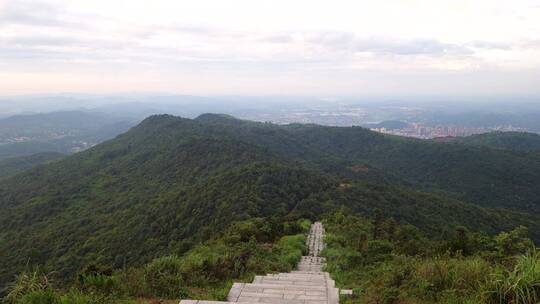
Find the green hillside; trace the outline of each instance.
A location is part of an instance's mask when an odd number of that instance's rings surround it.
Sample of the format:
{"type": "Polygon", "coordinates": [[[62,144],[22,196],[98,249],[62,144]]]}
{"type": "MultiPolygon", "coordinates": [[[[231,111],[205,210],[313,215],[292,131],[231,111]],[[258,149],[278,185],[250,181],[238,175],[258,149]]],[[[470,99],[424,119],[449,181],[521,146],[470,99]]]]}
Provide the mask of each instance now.
{"type": "MultiPolygon", "coordinates": [[[[533,237],[540,239],[539,217],[523,213],[488,209],[441,195],[445,191],[460,189],[461,193],[452,193],[454,197],[463,196],[474,202],[474,198],[457,178],[473,172],[483,190],[490,189],[483,182],[496,183],[501,177],[495,173],[522,162],[523,166],[503,173],[518,174],[528,182],[538,174],[535,159],[508,152],[429,143],[384,136],[359,128],[338,128],[303,125],[280,126],[241,121],[225,116],[205,115],[195,120],[163,115],[150,117],[128,132],[88,150],[26,172],[0,182],[0,286],[5,285],[17,273],[33,265],[40,265],[45,272],[54,271],[61,281],[70,279],[87,265],[106,265],[114,269],[130,266],[140,266],[155,258],[170,254],[182,254],[202,241],[211,239],[235,222],[260,217],[318,218],[324,213],[345,207],[358,214],[370,216],[375,207],[402,223],[413,224],[435,239],[457,225],[493,233],[523,225],[528,226],[533,237]],[[423,185],[427,180],[440,181],[450,177],[454,178],[452,186],[435,188],[439,183],[423,185]],[[474,165],[475,156],[488,164],[483,171],[474,165]],[[460,166],[448,173],[445,166],[449,160],[460,166]],[[438,193],[426,193],[415,189],[419,184],[438,193]],[[412,170],[411,161],[421,161],[420,169],[412,170]],[[511,165],[496,162],[507,160],[511,165]]],[[[530,193],[537,193],[536,184],[521,183],[508,176],[506,193],[521,186],[530,193]]],[[[511,203],[524,210],[518,198],[511,203]]]]}
{"type": "Polygon", "coordinates": [[[540,135],[534,133],[520,132],[491,132],[489,133],[479,134],[466,137],[454,138],[452,142],[456,142],[464,144],[478,146],[501,149],[527,152],[528,151],[540,151],[540,135]]]}
{"type": "Polygon", "coordinates": [[[0,160],[0,179],[16,174],[40,164],[42,164],[62,158],[64,155],[60,153],[50,152],[44,152],[27,156],[23,156],[5,159],[0,160]]]}
{"type": "Polygon", "coordinates": [[[384,173],[386,177],[394,177],[406,184],[420,189],[439,193],[486,207],[499,207],[530,212],[540,212],[540,157],[536,154],[527,154],[511,151],[457,144],[450,145],[442,143],[379,134],[359,127],[331,127],[297,124],[282,126],[236,120],[232,118],[207,114],[198,118],[199,121],[214,125],[219,133],[237,137],[242,140],[266,147],[271,151],[296,159],[301,162],[310,162],[325,170],[350,177],[365,177],[365,172],[354,172],[351,168],[366,165],[384,173]]]}

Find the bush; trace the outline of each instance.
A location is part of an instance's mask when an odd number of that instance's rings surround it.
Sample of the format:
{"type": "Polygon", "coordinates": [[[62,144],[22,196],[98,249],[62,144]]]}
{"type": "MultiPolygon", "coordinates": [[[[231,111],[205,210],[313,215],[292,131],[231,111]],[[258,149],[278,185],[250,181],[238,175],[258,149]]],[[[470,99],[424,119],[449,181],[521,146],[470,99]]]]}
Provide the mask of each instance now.
{"type": "Polygon", "coordinates": [[[299,235],[285,236],[280,239],[277,244],[277,248],[279,251],[280,262],[281,260],[288,268],[293,269],[300,261],[302,256],[306,250],[306,237],[301,234],[297,234],[299,235]]]}
{"type": "Polygon", "coordinates": [[[57,302],[56,296],[53,290],[51,289],[47,289],[43,290],[35,291],[30,292],[23,296],[19,302],[17,303],[24,304],[56,304],[57,302]]]}
{"type": "Polygon", "coordinates": [[[364,251],[363,255],[365,256],[365,259],[368,264],[385,261],[391,258],[391,254],[394,248],[394,244],[389,241],[385,240],[371,240],[367,242],[365,253],[364,251]]]}
{"type": "Polygon", "coordinates": [[[119,289],[117,281],[115,277],[101,274],[88,274],[79,276],[81,286],[83,290],[91,292],[96,292],[104,294],[110,294],[114,293],[119,289]]]}
{"type": "Polygon", "coordinates": [[[71,289],[65,294],[61,296],[60,297],[57,303],[60,304],[102,304],[106,302],[101,299],[96,298],[91,295],[82,293],[82,292],[76,289],[71,289]]]}
{"type": "Polygon", "coordinates": [[[183,298],[187,296],[187,292],[182,287],[183,283],[182,274],[182,261],[180,257],[173,255],[156,259],[146,265],[144,275],[145,281],[148,290],[153,296],[173,298],[183,298]]]}

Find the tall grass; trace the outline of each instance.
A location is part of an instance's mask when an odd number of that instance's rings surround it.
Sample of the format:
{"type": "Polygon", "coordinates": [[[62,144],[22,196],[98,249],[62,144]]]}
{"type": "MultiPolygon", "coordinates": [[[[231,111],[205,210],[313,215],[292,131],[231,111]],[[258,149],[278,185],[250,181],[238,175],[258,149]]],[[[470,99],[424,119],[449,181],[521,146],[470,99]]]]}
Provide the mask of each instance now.
{"type": "Polygon", "coordinates": [[[500,270],[495,273],[487,292],[489,303],[510,304],[535,304],[540,303],[540,251],[536,250],[530,250],[527,254],[519,256],[514,267],[511,271],[500,270]]]}
{"type": "Polygon", "coordinates": [[[299,234],[298,235],[286,236],[283,237],[278,241],[277,246],[280,249],[279,256],[280,261],[287,265],[291,269],[295,267],[299,262],[301,260],[301,256],[306,252],[307,248],[306,243],[306,239],[305,235],[299,234]]]}
{"type": "Polygon", "coordinates": [[[47,276],[40,273],[39,269],[36,269],[32,271],[26,271],[21,273],[17,276],[15,280],[8,288],[9,292],[4,299],[5,303],[13,304],[18,303],[23,299],[25,295],[30,294],[35,294],[45,290],[50,287],[49,280],[47,276]]]}

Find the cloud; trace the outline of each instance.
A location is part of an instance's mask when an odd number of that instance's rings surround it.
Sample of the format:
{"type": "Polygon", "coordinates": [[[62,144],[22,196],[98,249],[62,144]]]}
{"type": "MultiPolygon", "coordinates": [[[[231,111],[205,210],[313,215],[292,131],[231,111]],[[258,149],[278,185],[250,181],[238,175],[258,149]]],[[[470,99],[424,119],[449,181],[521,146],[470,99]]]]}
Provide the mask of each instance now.
{"type": "Polygon", "coordinates": [[[470,55],[474,53],[469,48],[459,45],[441,42],[437,40],[433,39],[400,40],[370,38],[371,39],[357,39],[355,42],[355,50],[359,52],[370,52],[382,54],[401,55],[426,55],[430,56],[453,55],[470,55]]]}
{"type": "Polygon", "coordinates": [[[328,32],[324,33],[317,33],[311,34],[307,40],[310,43],[324,47],[357,52],[369,52],[377,55],[426,55],[430,56],[453,55],[469,55],[473,53],[471,49],[465,46],[448,43],[444,43],[434,39],[407,39],[380,37],[373,37],[365,38],[357,36],[352,33],[342,32],[328,32]]]}
{"type": "Polygon", "coordinates": [[[143,0],[117,1],[95,0],[0,0],[0,62],[4,75],[22,70],[39,74],[44,70],[62,69],[76,76],[90,69],[98,74],[115,73],[129,66],[130,76],[167,73],[171,79],[189,79],[190,75],[201,75],[200,80],[219,71],[222,75],[249,75],[247,82],[258,76],[261,83],[274,81],[283,74],[294,74],[292,81],[318,73],[331,75],[341,73],[353,76],[361,71],[370,74],[399,73],[405,75],[443,71],[454,73],[501,68],[518,70],[540,67],[540,29],[536,23],[527,21],[540,12],[525,11],[520,5],[512,5],[517,11],[530,17],[525,21],[504,15],[492,15],[489,4],[457,9],[451,0],[431,4],[424,2],[422,11],[408,4],[399,4],[400,10],[388,11],[389,3],[367,2],[359,4],[352,0],[342,5],[301,0],[292,5],[281,0],[272,1],[268,7],[250,2],[221,4],[208,0],[190,2],[167,0],[155,0],[150,3],[143,0]],[[463,20],[475,20],[475,26],[470,25],[463,20]],[[361,5],[363,10],[352,10],[361,5]]]}
{"type": "Polygon", "coordinates": [[[68,36],[16,36],[14,37],[4,38],[0,38],[0,42],[5,45],[15,46],[22,47],[28,47],[51,46],[71,46],[78,43],[81,43],[81,40],[74,37],[68,36]]]}
{"type": "Polygon", "coordinates": [[[50,4],[46,2],[21,0],[16,1],[6,1],[3,7],[0,7],[0,25],[20,25],[50,27],[79,27],[84,26],[82,22],[76,20],[75,16],[65,15],[60,6],[50,4]]]}
{"type": "Polygon", "coordinates": [[[474,41],[468,44],[471,47],[476,48],[487,49],[506,50],[510,50],[512,49],[512,45],[508,43],[495,42],[483,41],[474,41]]]}
{"type": "Polygon", "coordinates": [[[260,39],[260,41],[273,43],[282,44],[290,43],[294,41],[294,37],[292,35],[284,34],[273,34],[275,35],[270,35],[260,39]]]}

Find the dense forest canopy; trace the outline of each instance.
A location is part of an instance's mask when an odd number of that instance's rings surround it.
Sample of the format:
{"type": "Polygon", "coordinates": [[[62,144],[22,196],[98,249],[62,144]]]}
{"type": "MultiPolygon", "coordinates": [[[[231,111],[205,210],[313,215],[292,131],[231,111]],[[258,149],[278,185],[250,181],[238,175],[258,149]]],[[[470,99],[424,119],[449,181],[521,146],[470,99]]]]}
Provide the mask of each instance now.
{"type": "Polygon", "coordinates": [[[152,116],[126,133],[90,149],[0,181],[0,285],[4,286],[19,272],[32,265],[40,265],[44,271],[54,271],[61,280],[70,280],[85,266],[97,264],[115,269],[140,266],[162,256],[187,252],[202,241],[210,240],[233,223],[257,217],[267,218],[272,216],[315,219],[326,213],[345,208],[358,215],[372,216],[375,207],[399,223],[414,225],[429,238],[440,239],[458,226],[491,234],[512,230],[521,225],[526,226],[531,237],[540,241],[540,159],[537,155],[470,145],[437,143],[383,135],[358,127],[329,127],[295,124],[284,126],[240,120],[224,115],[206,114],[192,120],[166,115],[152,116]]]}

